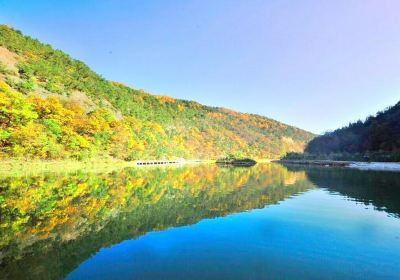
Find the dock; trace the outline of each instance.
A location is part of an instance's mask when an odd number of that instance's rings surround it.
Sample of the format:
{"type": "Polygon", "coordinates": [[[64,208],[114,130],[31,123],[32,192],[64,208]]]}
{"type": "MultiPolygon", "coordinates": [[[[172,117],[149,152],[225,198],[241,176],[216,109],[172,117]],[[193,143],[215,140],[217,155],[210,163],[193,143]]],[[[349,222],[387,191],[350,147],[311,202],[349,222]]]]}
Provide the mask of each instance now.
{"type": "Polygon", "coordinates": [[[185,162],[185,160],[179,159],[177,160],[146,160],[134,161],[134,165],[140,166],[151,165],[162,165],[177,164],[181,164],[185,162]]]}

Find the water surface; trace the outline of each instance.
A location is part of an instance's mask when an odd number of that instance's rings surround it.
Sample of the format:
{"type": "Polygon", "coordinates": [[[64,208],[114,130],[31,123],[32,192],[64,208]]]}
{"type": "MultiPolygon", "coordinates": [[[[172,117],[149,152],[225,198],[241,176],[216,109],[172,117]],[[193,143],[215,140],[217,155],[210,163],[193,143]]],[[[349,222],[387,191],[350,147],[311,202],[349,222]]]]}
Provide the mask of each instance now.
{"type": "Polygon", "coordinates": [[[105,174],[79,173],[65,175],[55,174],[0,179],[1,195],[0,276],[4,279],[245,279],[399,279],[400,272],[400,174],[342,169],[285,167],[277,164],[260,164],[250,168],[223,168],[213,165],[134,169],[126,169],[105,174]]]}

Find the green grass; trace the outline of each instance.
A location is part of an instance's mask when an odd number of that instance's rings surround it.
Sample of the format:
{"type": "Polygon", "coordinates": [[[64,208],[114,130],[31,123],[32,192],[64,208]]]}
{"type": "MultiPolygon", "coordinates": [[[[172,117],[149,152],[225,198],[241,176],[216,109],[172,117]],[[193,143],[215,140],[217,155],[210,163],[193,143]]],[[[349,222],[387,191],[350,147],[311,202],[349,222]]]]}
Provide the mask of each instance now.
{"type": "Polygon", "coordinates": [[[134,162],[119,160],[111,158],[92,158],[94,159],[80,161],[74,160],[36,160],[14,159],[1,161],[0,168],[0,177],[18,176],[31,175],[50,172],[55,173],[69,173],[77,171],[81,171],[99,173],[104,173],[123,168],[131,166],[134,166],[134,162]]]}

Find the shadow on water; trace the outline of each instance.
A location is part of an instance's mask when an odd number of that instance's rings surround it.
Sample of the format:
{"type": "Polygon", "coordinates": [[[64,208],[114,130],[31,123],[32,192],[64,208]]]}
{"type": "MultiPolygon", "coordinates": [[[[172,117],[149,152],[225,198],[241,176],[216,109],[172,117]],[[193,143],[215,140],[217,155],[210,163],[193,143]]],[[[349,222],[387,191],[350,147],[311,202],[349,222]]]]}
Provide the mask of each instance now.
{"type": "Polygon", "coordinates": [[[386,212],[395,217],[400,217],[400,173],[394,172],[372,171],[366,171],[342,168],[311,167],[307,166],[291,165],[284,165],[292,172],[305,172],[307,177],[312,183],[321,188],[326,188],[328,191],[338,193],[352,200],[363,203],[366,205],[372,205],[377,210],[386,212]]]}
{"type": "Polygon", "coordinates": [[[0,279],[58,279],[64,277],[81,263],[100,250],[128,239],[136,238],[149,232],[163,230],[167,228],[193,224],[205,218],[221,217],[234,213],[276,204],[285,199],[315,187],[306,178],[305,171],[288,171],[284,166],[268,164],[247,168],[220,168],[215,165],[205,165],[182,167],[139,169],[127,169],[106,174],[80,173],[67,175],[51,174],[29,177],[13,177],[0,179],[0,251],[0,279]]]}

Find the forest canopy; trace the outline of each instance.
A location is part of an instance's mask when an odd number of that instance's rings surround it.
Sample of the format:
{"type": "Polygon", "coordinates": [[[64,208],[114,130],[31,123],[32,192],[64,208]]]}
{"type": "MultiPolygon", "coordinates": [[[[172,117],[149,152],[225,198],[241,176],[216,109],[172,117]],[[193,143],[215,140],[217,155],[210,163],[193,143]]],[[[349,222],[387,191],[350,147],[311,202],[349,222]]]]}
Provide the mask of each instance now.
{"type": "Polygon", "coordinates": [[[374,116],[370,116],[364,121],[359,121],[351,123],[347,126],[325,134],[321,136],[314,138],[307,146],[304,154],[290,154],[285,158],[292,159],[300,158],[319,159],[350,160],[394,161],[400,161],[400,101],[397,104],[384,110],[379,112],[374,116]]]}
{"type": "Polygon", "coordinates": [[[239,113],[228,109],[204,106],[196,102],[176,99],[165,96],[157,96],[102,78],[82,62],[72,58],[68,55],[5,25],[0,25],[0,157],[5,158],[16,157],[46,159],[77,158],[81,159],[105,155],[126,160],[164,158],[188,158],[209,159],[232,155],[240,157],[263,158],[277,158],[289,152],[302,152],[305,146],[315,135],[308,132],[258,115],[239,113]]]}

